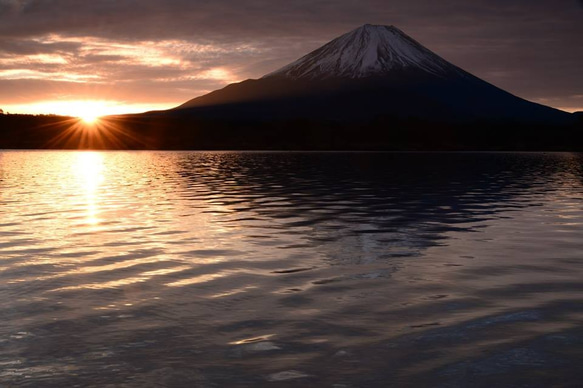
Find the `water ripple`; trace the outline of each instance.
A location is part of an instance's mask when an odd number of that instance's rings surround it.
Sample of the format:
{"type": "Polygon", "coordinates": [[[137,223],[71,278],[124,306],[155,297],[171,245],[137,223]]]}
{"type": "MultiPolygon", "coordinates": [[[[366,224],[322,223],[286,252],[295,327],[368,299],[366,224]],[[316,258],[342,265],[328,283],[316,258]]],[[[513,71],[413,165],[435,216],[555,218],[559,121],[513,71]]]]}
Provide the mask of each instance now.
{"type": "Polygon", "coordinates": [[[580,379],[583,307],[581,297],[583,210],[583,157],[577,154],[497,153],[458,154],[392,153],[131,152],[49,152],[0,151],[0,385],[25,387],[94,386],[230,386],[334,386],[338,387],[445,386],[578,386],[580,379]]]}

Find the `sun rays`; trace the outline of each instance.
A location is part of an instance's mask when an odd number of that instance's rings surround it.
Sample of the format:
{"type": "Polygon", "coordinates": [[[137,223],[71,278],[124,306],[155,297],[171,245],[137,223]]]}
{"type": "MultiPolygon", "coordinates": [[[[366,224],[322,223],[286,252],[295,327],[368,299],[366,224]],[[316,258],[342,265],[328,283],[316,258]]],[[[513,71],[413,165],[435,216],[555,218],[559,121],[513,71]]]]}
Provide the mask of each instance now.
{"type": "Polygon", "coordinates": [[[117,116],[99,116],[84,113],[76,117],[72,117],[66,118],[58,124],[57,134],[44,146],[48,148],[77,149],[85,150],[122,149],[135,148],[136,145],[144,146],[145,142],[132,131],[128,128],[131,120],[125,117],[117,116]]]}
{"type": "Polygon", "coordinates": [[[56,114],[39,116],[35,119],[37,124],[34,130],[37,138],[43,139],[40,148],[46,148],[77,149],[90,150],[142,148],[147,146],[148,138],[139,120],[133,114],[119,114],[125,112],[120,101],[106,100],[73,100],[71,101],[63,101],[39,103],[39,107],[42,105],[44,111],[54,112],[56,114]]]}

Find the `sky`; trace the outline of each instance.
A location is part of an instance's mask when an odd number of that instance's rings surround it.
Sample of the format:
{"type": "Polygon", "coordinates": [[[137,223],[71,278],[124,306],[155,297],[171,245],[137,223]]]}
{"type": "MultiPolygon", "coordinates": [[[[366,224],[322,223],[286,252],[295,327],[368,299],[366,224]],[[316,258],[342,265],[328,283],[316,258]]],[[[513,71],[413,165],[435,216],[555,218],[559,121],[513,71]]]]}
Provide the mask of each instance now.
{"type": "Polygon", "coordinates": [[[97,114],[126,113],[171,108],[199,95],[248,78],[258,78],[296,59],[338,36],[366,23],[396,26],[434,52],[482,79],[526,99],[569,111],[583,110],[583,0],[240,0],[0,0],[0,109],[13,113],[51,113],[73,115],[87,109],[97,114]]]}

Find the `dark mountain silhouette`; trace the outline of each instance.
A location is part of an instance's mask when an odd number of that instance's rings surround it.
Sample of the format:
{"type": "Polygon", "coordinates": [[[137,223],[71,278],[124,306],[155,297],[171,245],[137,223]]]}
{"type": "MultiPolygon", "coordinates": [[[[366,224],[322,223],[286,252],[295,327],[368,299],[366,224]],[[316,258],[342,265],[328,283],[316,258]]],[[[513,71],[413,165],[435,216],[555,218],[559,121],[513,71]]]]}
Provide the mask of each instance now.
{"type": "Polygon", "coordinates": [[[166,113],[210,118],[249,119],[261,120],[320,119],[336,121],[368,121],[384,117],[416,119],[455,123],[480,120],[528,123],[565,123],[572,119],[570,114],[516,97],[474,76],[441,58],[393,26],[364,25],[332,41],[292,63],[257,80],[246,80],[191,100],[166,113]]]}

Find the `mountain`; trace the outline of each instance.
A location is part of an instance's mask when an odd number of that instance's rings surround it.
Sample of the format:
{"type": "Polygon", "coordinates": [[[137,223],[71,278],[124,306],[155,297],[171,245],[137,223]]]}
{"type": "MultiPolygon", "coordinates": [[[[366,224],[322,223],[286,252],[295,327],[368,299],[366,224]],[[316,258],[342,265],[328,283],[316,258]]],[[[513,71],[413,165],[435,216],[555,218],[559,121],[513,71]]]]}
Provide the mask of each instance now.
{"type": "Polygon", "coordinates": [[[360,123],[392,118],[398,120],[428,120],[441,123],[490,122],[552,124],[566,123],[573,119],[570,114],[519,98],[476,77],[443,59],[395,27],[367,24],[345,34],[282,68],[257,79],[240,82],[191,100],[171,110],[167,114],[211,119],[272,121],[305,119],[349,123],[360,123]]]}
{"type": "Polygon", "coordinates": [[[521,99],[478,78],[445,60],[393,26],[364,25],[337,38],[299,59],[258,79],[245,80],[193,99],[173,109],[139,114],[102,117],[93,131],[71,131],[79,126],[70,118],[0,115],[0,148],[52,148],[248,150],[478,150],[583,151],[583,112],[571,114],[521,99]]]}
{"type": "Polygon", "coordinates": [[[430,51],[408,36],[394,26],[375,26],[367,24],[335,39],[327,44],[292,63],[263,77],[263,79],[275,77],[284,77],[292,79],[301,79],[318,80],[330,78],[346,78],[351,79],[383,76],[406,69],[417,69],[438,76],[446,76],[460,72],[457,68],[430,51]]]}

